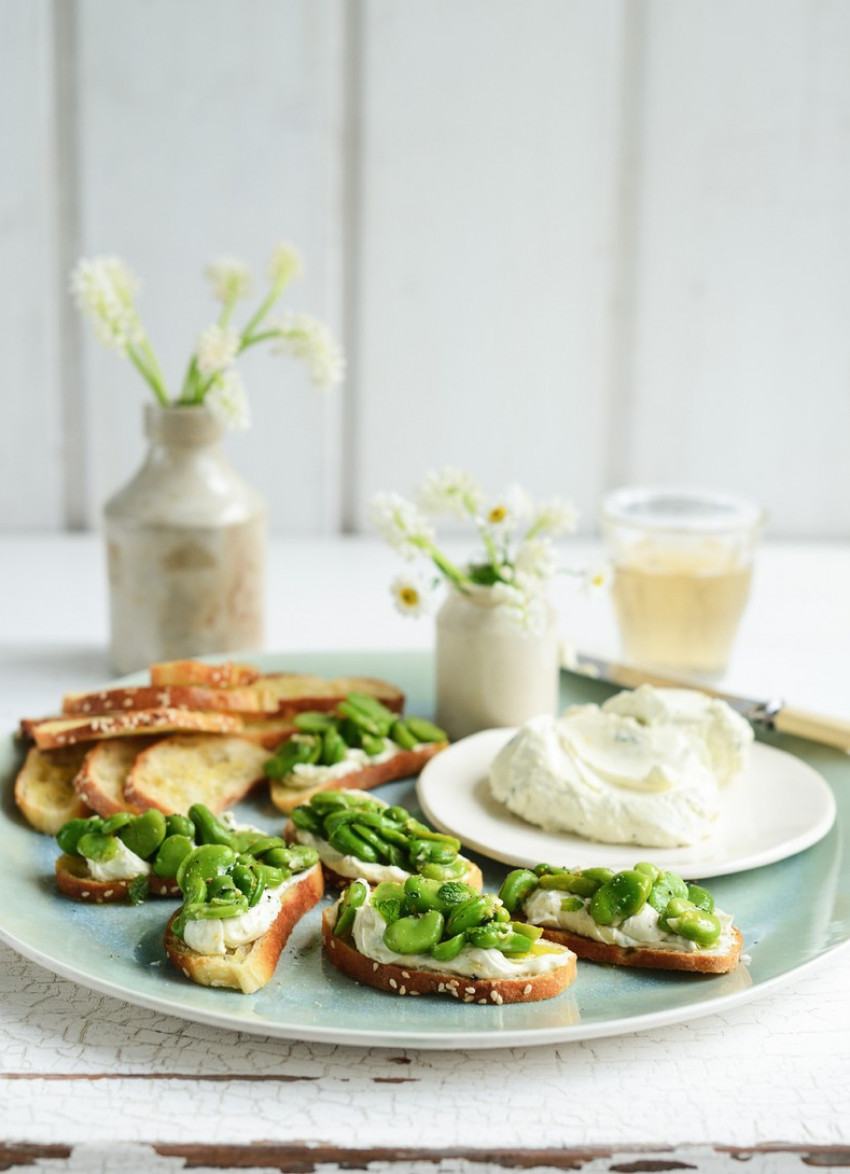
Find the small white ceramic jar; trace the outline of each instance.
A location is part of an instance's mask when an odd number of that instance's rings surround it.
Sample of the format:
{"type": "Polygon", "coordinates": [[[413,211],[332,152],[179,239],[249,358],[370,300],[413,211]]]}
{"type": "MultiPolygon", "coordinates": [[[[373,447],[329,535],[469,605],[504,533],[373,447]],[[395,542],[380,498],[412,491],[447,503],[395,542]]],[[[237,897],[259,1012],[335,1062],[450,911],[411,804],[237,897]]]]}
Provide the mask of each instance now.
{"type": "Polygon", "coordinates": [[[436,669],[437,723],[454,740],[487,728],[519,725],[537,714],[557,712],[559,696],[559,635],[555,610],[547,603],[545,625],[540,633],[525,633],[518,628],[507,609],[488,587],[474,586],[467,595],[453,589],[436,616],[436,669]]]}
{"type": "Polygon", "coordinates": [[[263,646],[265,581],[266,509],[264,500],[234,472],[221,449],[222,428],[205,407],[163,407],[148,404],[145,411],[145,430],[150,444],[145,461],[134,477],[107,502],[104,510],[110,592],[111,662],[116,672],[125,673],[144,668],[151,662],[263,646]]]}

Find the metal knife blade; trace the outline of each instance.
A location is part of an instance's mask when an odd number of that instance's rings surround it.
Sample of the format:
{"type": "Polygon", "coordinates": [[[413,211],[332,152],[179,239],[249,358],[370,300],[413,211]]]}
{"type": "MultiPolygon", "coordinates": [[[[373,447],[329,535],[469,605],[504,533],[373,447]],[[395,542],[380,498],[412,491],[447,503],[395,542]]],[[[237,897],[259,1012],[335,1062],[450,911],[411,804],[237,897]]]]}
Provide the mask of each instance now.
{"type": "Polygon", "coordinates": [[[562,667],[573,672],[625,688],[633,689],[644,683],[666,688],[680,688],[696,690],[724,701],[750,722],[768,728],[774,728],[776,717],[785,706],[785,702],[778,697],[762,700],[744,697],[719,690],[692,680],[688,681],[608,660],[579,652],[574,652],[564,659],[562,667]]]}

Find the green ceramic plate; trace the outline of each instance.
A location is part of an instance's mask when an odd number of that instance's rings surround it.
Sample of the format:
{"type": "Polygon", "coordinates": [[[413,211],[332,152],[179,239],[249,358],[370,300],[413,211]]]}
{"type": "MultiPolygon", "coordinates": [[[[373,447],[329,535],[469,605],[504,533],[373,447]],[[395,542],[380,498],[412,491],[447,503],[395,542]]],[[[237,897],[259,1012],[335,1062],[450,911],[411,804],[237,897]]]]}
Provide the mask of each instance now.
{"type": "MultiPolygon", "coordinates": [[[[730,975],[713,978],[629,971],[580,963],[577,981],[559,997],[539,1003],[497,1007],[458,1004],[435,998],[406,999],[386,995],[347,980],[324,961],[319,944],[319,917],[325,901],[303,919],[292,936],[272,981],[253,997],[195,986],[168,967],[160,939],[172,902],[152,900],[138,908],[82,906],[58,897],[53,886],[54,841],[29,830],[13,806],[12,784],[21,755],[10,736],[0,741],[0,769],[4,782],[0,885],[19,899],[0,911],[0,936],[21,954],[80,984],[163,1013],[257,1035],[355,1045],[469,1049],[546,1044],[648,1029],[713,1013],[760,995],[823,960],[850,940],[850,864],[843,844],[850,824],[850,757],[814,744],[776,736],[768,741],[808,762],[826,778],[836,794],[838,814],[831,832],[814,846],[779,863],[714,880],[711,887],[722,907],[733,912],[744,935],[749,964],[730,975]]],[[[287,668],[333,675],[366,674],[392,679],[407,691],[410,710],[427,714],[433,705],[430,659],[423,654],[344,654],[256,657],[266,670],[287,668]]],[[[597,682],[563,674],[564,702],[601,701],[611,691],[597,682]]],[[[239,811],[271,831],[280,829],[280,815],[259,797],[241,805],[239,811]]],[[[381,787],[381,797],[416,808],[413,780],[381,787]]],[[[498,887],[506,869],[480,859],[488,888],[498,887]]]]}

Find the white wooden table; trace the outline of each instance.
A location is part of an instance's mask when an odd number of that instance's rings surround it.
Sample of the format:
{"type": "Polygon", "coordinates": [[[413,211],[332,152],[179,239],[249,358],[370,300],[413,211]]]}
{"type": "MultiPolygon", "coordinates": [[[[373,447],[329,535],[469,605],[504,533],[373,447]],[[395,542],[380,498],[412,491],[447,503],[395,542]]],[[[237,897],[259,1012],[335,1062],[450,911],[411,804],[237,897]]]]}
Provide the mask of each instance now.
{"type": "MultiPolygon", "coordinates": [[[[850,949],[776,992],[725,1013],[646,1033],[552,1047],[476,1052],[408,1052],[295,1043],[240,1035],[139,1009],[61,979],[0,945],[0,1168],[54,1171],[301,1170],[486,1171],[510,1168],[608,1170],[718,1169],[746,1157],[753,1171],[847,1167],[850,1155],[850,949]]],[[[54,711],[64,690],[89,688],[107,679],[105,575],[98,537],[6,537],[0,539],[0,720],[7,731],[21,714],[54,711]]],[[[785,695],[799,705],[847,716],[850,711],[850,547],[803,544],[765,547],[728,684],[744,692],[785,695]]],[[[370,540],[278,541],[271,550],[268,648],[293,653],[313,649],[428,647],[431,625],[395,616],[384,589],[396,566],[392,554],[370,540]]],[[[586,601],[565,585],[557,591],[564,632],[587,650],[612,653],[617,645],[607,601],[586,601]]],[[[577,564],[598,554],[592,543],[568,548],[577,564]]]]}

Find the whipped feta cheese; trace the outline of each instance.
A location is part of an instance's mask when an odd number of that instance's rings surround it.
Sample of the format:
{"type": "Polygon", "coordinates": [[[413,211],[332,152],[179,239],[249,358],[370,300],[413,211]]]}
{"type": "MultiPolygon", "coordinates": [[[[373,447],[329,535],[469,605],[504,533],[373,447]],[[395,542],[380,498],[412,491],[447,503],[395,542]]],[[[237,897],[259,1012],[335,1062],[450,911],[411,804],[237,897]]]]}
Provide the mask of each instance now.
{"type": "Polygon", "coordinates": [[[732,916],[716,908],[714,912],[722,927],[721,937],[710,947],[700,946],[695,942],[663,929],[659,924],[657,911],[647,902],[637,914],[626,919],[617,926],[602,926],[595,921],[588,910],[589,901],[585,900],[581,909],[566,912],[561,906],[566,893],[538,888],[523,903],[522,914],[532,924],[564,930],[608,944],[624,947],[640,947],[681,953],[726,954],[732,946],[732,916]]]}
{"type": "Polygon", "coordinates": [[[319,854],[321,861],[340,875],[352,879],[363,878],[373,885],[385,881],[393,881],[404,884],[410,873],[394,865],[363,861],[354,856],[342,854],[328,842],[306,829],[296,828],[295,833],[297,842],[314,848],[319,854]]]}
{"type": "Polygon", "coordinates": [[[571,707],[560,717],[541,715],[526,723],[496,757],[489,770],[493,796],[520,817],[549,831],[571,832],[600,842],[669,847],[694,844],[710,835],[719,812],[719,780],[725,781],[744,766],[753,731],[724,703],[687,690],[669,690],[643,686],[635,692],[619,694],[600,706],[590,704],[571,707]]]}
{"type": "Polygon", "coordinates": [[[127,847],[117,835],[115,839],[118,846],[118,852],[111,860],[99,862],[86,857],[88,869],[92,878],[99,881],[122,880],[129,880],[141,875],[149,875],[151,870],[150,864],[127,847]]]}
{"type": "Polygon", "coordinates": [[[451,961],[441,962],[426,954],[398,954],[388,948],[382,939],[387,927],[385,921],[371,903],[371,891],[364,905],[356,910],[352,933],[357,948],[360,953],[379,963],[403,966],[411,970],[421,970],[455,974],[482,979],[509,979],[547,973],[564,965],[568,951],[560,949],[554,951],[510,958],[497,949],[484,949],[467,945],[451,961]]]}
{"type": "Polygon", "coordinates": [[[286,890],[304,879],[306,873],[302,872],[286,879],[279,885],[265,890],[256,906],[235,917],[219,919],[199,919],[187,921],[183,932],[183,939],[188,946],[200,953],[208,955],[224,955],[228,949],[234,949],[252,942],[263,935],[273,924],[280,911],[281,899],[286,890]]]}

